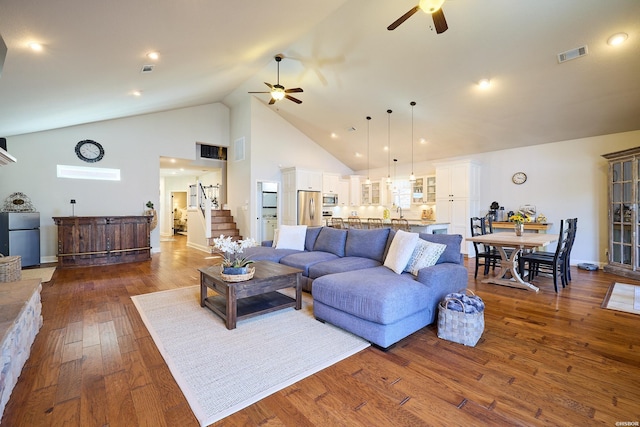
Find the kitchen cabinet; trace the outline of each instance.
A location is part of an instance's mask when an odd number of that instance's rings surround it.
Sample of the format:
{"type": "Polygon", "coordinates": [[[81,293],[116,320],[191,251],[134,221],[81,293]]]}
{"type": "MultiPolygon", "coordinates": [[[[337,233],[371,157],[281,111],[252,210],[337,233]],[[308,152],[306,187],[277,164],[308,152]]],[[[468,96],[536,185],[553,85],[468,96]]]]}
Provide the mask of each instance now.
{"type": "Polygon", "coordinates": [[[431,176],[426,176],[424,179],[424,201],[427,203],[435,203],[436,199],[436,179],[435,174],[431,176]]]}
{"type": "Polygon", "coordinates": [[[338,194],[340,190],[340,175],[332,173],[323,173],[322,176],[323,183],[322,186],[322,192],[325,194],[338,194]]]}
{"type": "Polygon", "coordinates": [[[638,211],[640,207],[640,147],[606,154],[602,156],[609,161],[607,186],[608,190],[608,246],[607,263],[604,267],[605,271],[640,281],[640,217],[638,211]]]}
{"type": "Polygon", "coordinates": [[[338,201],[340,206],[350,206],[350,179],[340,179],[339,184],[338,201]]]}
{"type": "Polygon", "coordinates": [[[323,176],[322,172],[318,171],[303,170],[299,169],[295,169],[296,188],[297,190],[312,191],[316,191],[323,192],[323,176]]]}
{"type": "MultiPolygon", "coordinates": [[[[435,177],[436,183],[436,222],[449,222],[449,234],[460,234],[465,239],[470,236],[470,218],[479,215],[480,183],[480,165],[472,160],[437,164],[435,177]]],[[[465,240],[461,248],[462,252],[471,256],[474,254],[472,244],[465,240]]]]}
{"type": "MultiPolygon", "coordinates": [[[[418,177],[411,185],[411,204],[422,204],[426,203],[426,177],[418,177]]],[[[433,188],[435,191],[435,186],[433,188]]]]}
{"type": "Polygon", "coordinates": [[[277,219],[273,218],[269,218],[267,219],[263,219],[263,233],[262,240],[273,240],[274,236],[275,230],[277,227],[277,219]]]}
{"type": "Polygon", "coordinates": [[[381,205],[382,203],[383,189],[381,181],[371,181],[371,184],[366,184],[362,181],[360,195],[361,193],[360,204],[363,205],[381,205]]]}
{"type": "Polygon", "coordinates": [[[360,183],[361,181],[361,177],[357,175],[351,175],[349,178],[350,185],[349,194],[349,205],[354,207],[362,205],[362,200],[361,187],[360,183]]]}

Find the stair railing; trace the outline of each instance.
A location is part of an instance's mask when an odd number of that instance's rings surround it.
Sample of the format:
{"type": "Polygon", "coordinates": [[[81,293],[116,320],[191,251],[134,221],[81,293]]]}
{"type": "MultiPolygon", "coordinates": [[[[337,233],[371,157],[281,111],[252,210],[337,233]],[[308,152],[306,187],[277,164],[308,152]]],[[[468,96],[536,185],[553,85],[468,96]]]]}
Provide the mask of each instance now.
{"type": "Polygon", "coordinates": [[[212,238],[212,209],[219,209],[218,194],[220,185],[211,185],[205,186],[198,180],[197,183],[189,186],[190,202],[190,206],[198,207],[202,215],[204,224],[205,238],[212,238]]]}

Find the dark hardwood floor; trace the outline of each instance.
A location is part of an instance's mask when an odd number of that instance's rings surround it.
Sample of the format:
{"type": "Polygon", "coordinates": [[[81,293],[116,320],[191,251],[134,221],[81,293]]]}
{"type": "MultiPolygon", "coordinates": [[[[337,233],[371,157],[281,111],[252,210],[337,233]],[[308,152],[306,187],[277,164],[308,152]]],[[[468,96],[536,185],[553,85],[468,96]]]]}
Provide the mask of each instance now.
{"type": "MultiPolygon", "coordinates": [[[[613,425],[617,422],[640,422],[640,316],[599,308],[609,286],[612,282],[639,283],[599,271],[593,272],[572,269],[572,285],[556,294],[549,278],[538,279],[539,293],[484,284],[473,278],[473,265],[468,261],[469,287],[486,301],[485,333],[474,349],[438,339],[434,325],[420,330],[385,352],[375,348],[368,349],[268,397],[216,424],[221,426],[288,425],[402,426],[541,425],[613,425]]],[[[198,284],[197,268],[215,263],[204,253],[185,247],[185,238],[177,235],[175,241],[161,243],[162,253],[153,255],[152,261],[125,265],[57,270],[52,281],[44,285],[42,293],[44,323],[2,418],[1,426],[195,426],[199,425],[130,300],[130,296],[198,284]]]]}

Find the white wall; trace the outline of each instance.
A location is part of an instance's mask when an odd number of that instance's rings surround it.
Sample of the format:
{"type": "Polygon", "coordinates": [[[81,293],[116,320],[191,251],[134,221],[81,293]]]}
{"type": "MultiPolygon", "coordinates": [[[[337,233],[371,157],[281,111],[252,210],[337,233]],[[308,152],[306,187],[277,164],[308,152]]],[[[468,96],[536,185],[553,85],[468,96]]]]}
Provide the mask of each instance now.
{"type": "MultiPolygon", "coordinates": [[[[241,137],[245,137],[245,160],[240,162],[230,161],[228,165],[229,172],[229,205],[242,235],[259,240],[259,219],[255,201],[258,181],[282,182],[280,169],[293,166],[347,175],[353,173],[350,169],[280,116],[273,111],[271,107],[252,96],[246,102],[232,108],[231,115],[231,131],[232,135],[231,150],[233,152],[233,141],[241,137]]],[[[232,152],[229,158],[234,159],[232,152]]]]}
{"type": "MultiPolygon", "coordinates": [[[[52,220],[52,216],[68,216],[72,214],[70,199],[76,199],[75,215],[82,216],[123,215],[142,215],[145,203],[151,200],[159,210],[160,187],[159,164],[160,156],[195,159],[195,142],[221,145],[221,140],[228,131],[218,128],[228,121],[228,112],[225,106],[220,104],[211,104],[202,106],[94,123],[11,137],[7,140],[9,152],[19,161],[0,168],[0,199],[4,199],[12,193],[19,191],[28,195],[41,215],[41,257],[44,263],[54,261],[57,250],[57,229],[52,220]],[[105,150],[105,157],[94,167],[116,168],[121,170],[121,182],[61,179],[56,178],[56,165],[92,166],[78,159],[74,151],[76,143],[84,139],[92,139],[102,144],[105,150]]],[[[151,243],[154,251],[159,249],[159,226],[152,233],[151,243]]]]}

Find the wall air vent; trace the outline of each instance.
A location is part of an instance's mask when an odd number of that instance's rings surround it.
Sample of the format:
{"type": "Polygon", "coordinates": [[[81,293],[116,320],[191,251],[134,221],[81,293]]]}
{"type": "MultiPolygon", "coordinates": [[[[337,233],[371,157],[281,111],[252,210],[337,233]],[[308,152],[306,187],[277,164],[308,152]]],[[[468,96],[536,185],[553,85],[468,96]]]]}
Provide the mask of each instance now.
{"type": "Polygon", "coordinates": [[[154,65],[144,65],[141,70],[141,73],[151,73],[153,70],[154,69],[154,65]]]}
{"type": "Polygon", "coordinates": [[[580,47],[569,50],[558,54],[558,62],[561,63],[574,59],[584,56],[589,53],[586,45],[580,47]]]}

